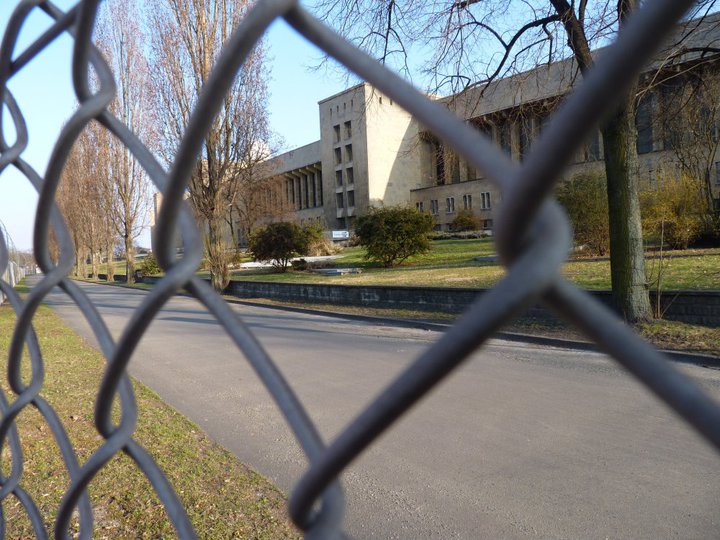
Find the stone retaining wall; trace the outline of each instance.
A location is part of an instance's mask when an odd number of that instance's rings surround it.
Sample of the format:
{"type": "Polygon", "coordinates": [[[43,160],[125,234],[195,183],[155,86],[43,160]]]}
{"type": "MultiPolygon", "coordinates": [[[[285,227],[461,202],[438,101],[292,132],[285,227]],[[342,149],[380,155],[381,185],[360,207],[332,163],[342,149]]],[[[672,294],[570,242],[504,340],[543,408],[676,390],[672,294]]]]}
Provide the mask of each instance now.
{"type": "MultiPolygon", "coordinates": [[[[258,282],[254,281],[232,281],[226,290],[226,294],[248,299],[261,298],[302,303],[333,304],[350,305],[380,308],[409,309],[455,313],[461,313],[479,295],[487,289],[374,286],[258,282]]],[[[665,319],[720,328],[720,291],[666,291],[661,294],[661,308],[665,319]]],[[[591,294],[606,305],[611,305],[611,295],[609,291],[592,291],[591,294]]],[[[540,306],[528,310],[528,315],[539,317],[552,317],[551,313],[540,306]]],[[[146,277],[144,281],[152,284],[160,278],[146,277]]],[[[655,303],[655,294],[651,291],[651,301],[655,303]]]]}

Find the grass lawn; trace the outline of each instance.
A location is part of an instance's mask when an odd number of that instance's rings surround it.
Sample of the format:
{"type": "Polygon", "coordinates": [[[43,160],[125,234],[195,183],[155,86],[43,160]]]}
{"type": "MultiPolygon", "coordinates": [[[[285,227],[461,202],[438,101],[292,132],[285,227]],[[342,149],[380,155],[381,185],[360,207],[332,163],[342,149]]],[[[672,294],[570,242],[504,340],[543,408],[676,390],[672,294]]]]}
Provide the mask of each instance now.
{"type": "MultiPolygon", "coordinates": [[[[325,276],[310,272],[297,272],[277,273],[270,270],[240,270],[233,272],[233,279],[280,282],[326,283],[356,285],[399,285],[486,288],[492,286],[503,277],[505,270],[497,263],[486,261],[475,261],[476,257],[494,255],[495,249],[491,239],[472,239],[468,240],[441,240],[432,242],[433,249],[429,253],[412,258],[399,267],[386,269],[364,260],[364,250],[358,247],[346,249],[334,262],[337,267],[356,267],[364,269],[362,273],[342,276],[325,276]]],[[[720,249],[705,250],[690,250],[667,253],[663,261],[662,288],[666,290],[677,290],[720,289],[720,249]]],[[[610,265],[607,259],[575,258],[564,264],[562,272],[568,279],[580,287],[595,290],[610,289],[610,265]]],[[[649,253],[647,263],[648,282],[654,286],[657,276],[659,263],[655,253],[649,253]]]]}
{"type": "MultiPolygon", "coordinates": [[[[285,516],[283,495],[265,479],[240,463],[234,456],[212,441],[194,424],[162,402],[157,395],[139,383],[133,382],[140,416],[134,438],[151,453],[168,476],[185,506],[200,538],[226,539],[234,538],[282,539],[299,537],[285,516]]],[[[54,407],[68,432],[82,463],[102,442],[93,425],[93,406],[104,365],[102,355],[86,344],[48,308],[42,306],[33,320],[44,356],[46,375],[41,395],[54,407]]],[[[126,455],[118,455],[91,482],[89,490],[95,519],[94,538],[110,539],[127,538],[160,539],[177,537],[149,483],[126,455]]],[[[30,406],[18,418],[17,423],[25,456],[25,468],[21,484],[33,497],[45,518],[47,529],[51,532],[60,500],[68,485],[67,474],[49,428],[39,413],[30,406]]],[[[10,496],[4,505],[8,538],[34,538],[29,521],[16,499],[10,496]]],[[[4,304],[0,309],[0,357],[6,362],[15,320],[14,311],[4,304]]],[[[5,450],[2,455],[3,471],[10,471],[8,454],[5,450]]],[[[11,402],[16,398],[4,381],[3,389],[11,402]]]]}
{"type": "MultiPolygon", "coordinates": [[[[112,262],[115,275],[125,275],[126,271],[126,260],[116,260],[112,262]]],[[[108,265],[105,261],[105,263],[100,263],[98,267],[98,272],[101,274],[107,274],[107,269],[108,265]]],[[[88,273],[91,273],[92,269],[91,265],[88,264],[87,267],[88,273]]],[[[140,266],[139,265],[138,261],[136,261],[136,267],[140,266]]]]}

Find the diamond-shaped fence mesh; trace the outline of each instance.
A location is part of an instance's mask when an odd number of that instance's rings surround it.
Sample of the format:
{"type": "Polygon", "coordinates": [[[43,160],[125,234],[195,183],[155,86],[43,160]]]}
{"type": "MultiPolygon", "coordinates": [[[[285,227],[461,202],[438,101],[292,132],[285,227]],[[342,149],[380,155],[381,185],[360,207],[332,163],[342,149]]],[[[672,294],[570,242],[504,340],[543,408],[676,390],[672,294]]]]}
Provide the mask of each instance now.
{"type": "Polygon", "coordinates": [[[66,13],[46,1],[20,1],[5,31],[0,54],[0,84],[3,89],[2,127],[14,126],[15,140],[10,145],[4,132],[0,140],[0,171],[12,166],[28,180],[39,195],[34,236],[35,257],[44,275],[24,300],[18,296],[7,276],[13,272],[6,233],[0,233],[0,289],[18,316],[8,356],[8,383],[13,395],[0,394],[0,441],[10,449],[10,471],[0,474],[0,502],[12,496],[23,505],[39,539],[46,537],[42,517],[30,495],[22,489],[23,453],[14,421],[27,406],[36,409],[46,420],[60,449],[71,482],[56,516],[55,536],[65,536],[73,514],[79,515],[80,537],[92,537],[93,517],[86,486],[117,453],[125,452],[152,484],[180,538],[196,538],[181,503],[156,463],[133,438],[137,411],[126,370],[135,349],[157,312],[181,288],[195,297],[211,312],[267,387],[307,456],[309,466],[292,491],[289,506],[290,516],[309,538],[340,537],[344,501],[338,478],[347,466],[415,403],[511,319],[539,300],[581,330],[720,450],[720,409],[703,391],[601,305],[562,278],[559,269],[566,256],[570,235],[568,222],[550,194],[553,185],[579,144],[613,105],[619,90],[628,84],[692,2],[688,0],[646,1],[616,42],[561,107],[522,165],[512,162],[487,139],[318,21],[294,0],[259,0],[227,43],[202,94],[172,165],[167,172],[151,153],[106,107],[113,97],[112,74],[91,41],[98,1],[82,1],[66,13]],[[194,273],[202,257],[202,238],[183,197],[202,139],[244,59],[274,20],[284,18],[296,31],[403,107],[497,185],[504,197],[495,228],[497,248],[507,266],[506,278],[472,305],[461,319],[424,353],[329,444],[324,443],[298,397],[259,342],[220,296],[194,273]],[[158,259],[167,272],[132,316],[120,338],[114,340],[94,306],[68,276],[75,260],[73,241],[54,200],[62,170],[79,132],[95,119],[128,147],[164,198],[157,226],[158,259]],[[39,304],[58,285],[84,313],[108,363],[96,398],[95,423],[104,443],[82,464],[58,417],[42,396],[43,352],[32,325],[39,304]],[[73,66],[76,96],[80,106],[59,135],[44,176],[22,159],[29,140],[23,114],[7,85],[14,75],[62,33],[74,39],[73,66]],[[56,21],[40,38],[12,57],[21,26],[33,9],[41,9],[56,21]],[[60,247],[59,264],[53,264],[47,245],[51,229],[60,247]],[[31,372],[28,383],[19,374],[24,346],[29,351],[31,372]],[[176,261],[174,230],[181,230],[185,254],[176,261]],[[117,423],[111,417],[113,399],[118,398],[122,410],[117,423]],[[91,69],[100,81],[96,92],[86,86],[91,69]]]}

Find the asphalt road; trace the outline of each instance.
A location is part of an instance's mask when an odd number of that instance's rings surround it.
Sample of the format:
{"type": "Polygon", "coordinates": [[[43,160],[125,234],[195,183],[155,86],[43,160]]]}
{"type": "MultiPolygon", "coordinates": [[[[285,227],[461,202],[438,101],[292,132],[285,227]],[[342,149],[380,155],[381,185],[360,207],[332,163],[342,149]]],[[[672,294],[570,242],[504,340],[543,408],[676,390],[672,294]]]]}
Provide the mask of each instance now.
{"type": "MultiPolygon", "coordinates": [[[[345,530],[355,538],[720,538],[720,457],[645,390],[600,354],[519,345],[497,340],[479,352],[375,444],[342,477],[348,500],[345,530]]],[[[288,491],[307,465],[287,427],[247,363],[204,309],[193,299],[176,296],[156,318],[131,363],[131,372],[240,458],[288,491]]],[[[235,306],[277,361],[326,439],[330,439],[439,334],[435,332],[387,327],[333,318],[242,306],[235,306]]],[[[145,292],[101,285],[82,284],[116,336],[145,292]]],[[[58,292],[49,301],[69,323],[92,342],[87,325],[67,299],[58,292]]],[[[693,366],[680,367],[720,399],[720,371],[693,366]]]]}

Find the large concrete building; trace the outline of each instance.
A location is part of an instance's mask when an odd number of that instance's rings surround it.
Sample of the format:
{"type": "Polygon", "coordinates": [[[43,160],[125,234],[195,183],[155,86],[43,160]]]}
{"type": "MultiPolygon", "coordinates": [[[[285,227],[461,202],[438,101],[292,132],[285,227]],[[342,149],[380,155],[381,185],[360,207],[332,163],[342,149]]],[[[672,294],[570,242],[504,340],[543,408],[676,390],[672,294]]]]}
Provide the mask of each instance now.
{"type": "MultiPolygon", "coordinates": [[[[272,219],[292,219],[300,223],[317,222],[328,231],[351,231],[357,218],[370,208],[386,205],[410,205],[435,216],[437,230],[450,230],[457,213],[464,209],[472,211],[486,231],[492,231],[494,213],[501,198],[499,190],[478,171],[449,149],[388,97],[367,83],[362,83],[318,102],[320,140],[277,156],[265,163],[264,196],[248,203],[260,208],[254,223],[243,223],[238,217],[233,237],[243,244],[243,230],[272,219]]],[[[682,102],[684,88],[695,85],[705,77],[715,77],[718,82],[705,88],[705,97],[712,98],[713,122],[720,118],[720,79],[717,48],[704,48],[720,39],[720,15],[714,14],[692,26],[695,32],[681,40],[677,34],[669,43],[680,43],[664,49],[649,66],[643,77],[646,89],[639,100],[636,117],[640,175],[651,184],[658,170],[677,165],[677,138],[672,132],[678,129],[663,121],[663,115],[668,116],[668,101],[679,94],[682,102]]],[[[463,94],[437,99],[463,120],[491,138],[501,150],[518,161],[522,160],[552,112],[581,77],[573,60],[564,60],[477,87],[463,94]]],[[[604,152],[602,138],[598,129],[581,148],[566,173],[568,177],[581,173],[604,174],[604,152]]],[[[720,158],[718,140],[719,126],[713,123],[705,159],[708,191],[720,211],[720,158]]]]}
{"type": "Polygon", "coordinates": [[[299,222],[318,221],[327,229],[340,230],[352,229],[356,215],[365,213],[370,206],[407,204],[409,191],[416,187],[420,176],[420,164],[417,158],[417,125],[409,114],[369,85],[364,82],[319,102],[320,140],[273,158],[269,165],[274,180],[284,184],[285,202],[293,217],[299,222]]]}
{"type": "MultiPolygon", "coordinates": [[[[274,158],[270,163],[274,178],[283,182],[288,215],[302,223],[316,219],[328,230],[351,230],[356,217],[374,206],[406,204],[435,215],[437,230],[450,230],[457,213],[463,209],[472,210],[485,230],[492,230],[493,214],[500,200],[500,192],[482,174],[450,150],[389,98],[367,83],[362,83],[319,102],[320,140],[274,158]]],[[[521,161],[549,116],[580,77],[574,61],[567,60],[544,66],[476,88],[463,94],[439,99],[458,116],[487,135],[512,158],[521,161]]],[[[639,101],[636,122],[638,133],[637,145],[641,178],[651,182],[659,169],[671,167],[677,161],[667,124],[661,118],[670,96],[696,79],[712,73],[720,80],[713,55],[702,51],[702,46],[720,38],[720,16],[714,15],[707,18],[688,40],[670,39],[684,48],[666,48],[649,67],[644,79],[654,78],[639,101]]],[[[599,129],[578,152],[567,172],[568,177],[581,173],[603,173],[603,142],[599,129]]],[[[716,147],[710,150],[707,184],[716,204],[720,206],[720,156],[716,147]]],[[[720,92],[720,83],[708,91],[720,92]]]]}

